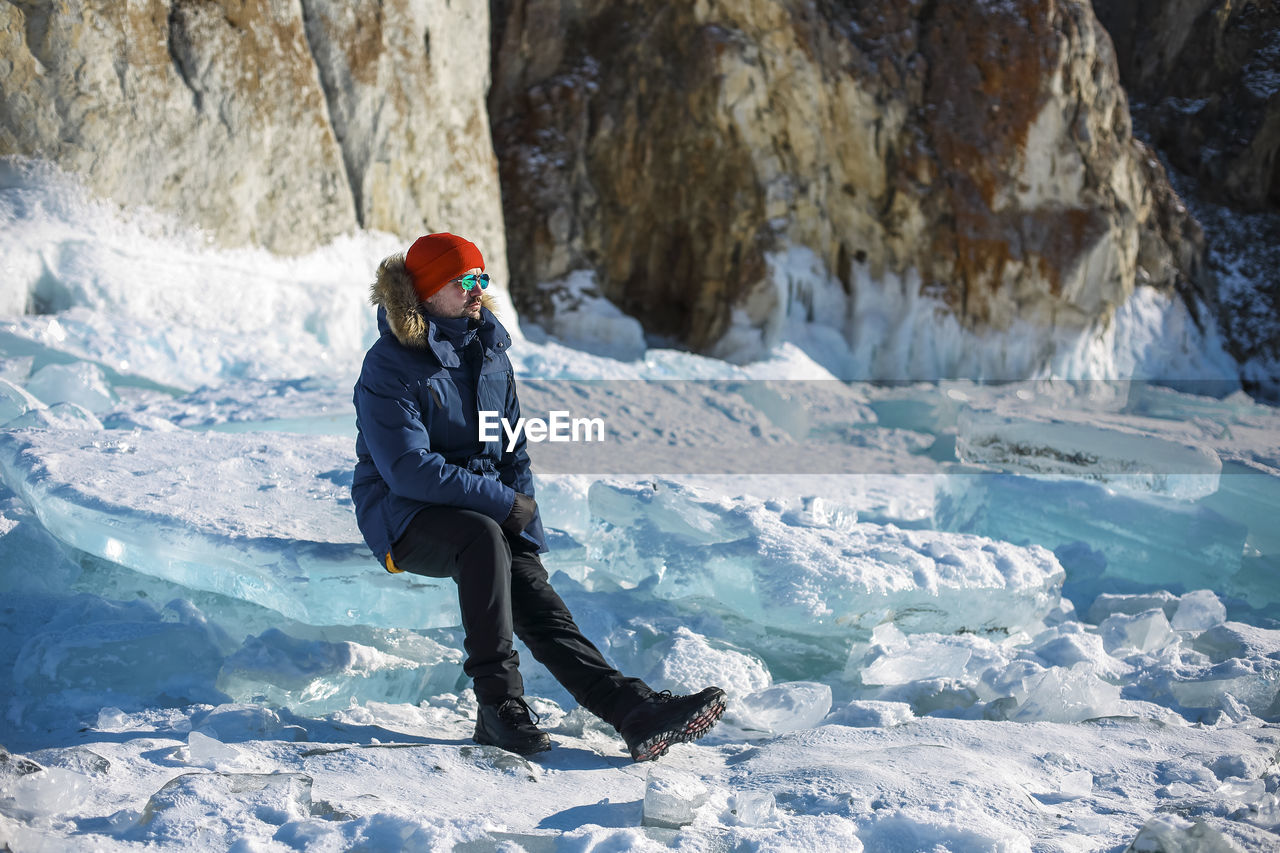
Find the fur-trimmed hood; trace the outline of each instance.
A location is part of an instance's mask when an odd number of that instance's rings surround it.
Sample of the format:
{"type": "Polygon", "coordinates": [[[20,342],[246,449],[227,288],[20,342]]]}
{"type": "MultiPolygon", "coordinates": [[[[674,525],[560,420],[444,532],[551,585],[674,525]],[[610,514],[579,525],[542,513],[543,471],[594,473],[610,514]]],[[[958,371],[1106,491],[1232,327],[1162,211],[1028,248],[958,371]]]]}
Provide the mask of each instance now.
{"type": "MultiPolygon", "coordinates": [[[[419,299],[406,265],[404,253],[397,253],[386,258],[378,266],[375,282],[371,286],[370,303],[385,310],[386,319],[392,333],[401,344],[408,347],[421,348],[429,346],[428,336],[430,323],[428,318],[419,308],[419,299]]],[[[481,298],[482,307],[495,315],[496,301],[489,293],[482,293],[481,298]]]]}

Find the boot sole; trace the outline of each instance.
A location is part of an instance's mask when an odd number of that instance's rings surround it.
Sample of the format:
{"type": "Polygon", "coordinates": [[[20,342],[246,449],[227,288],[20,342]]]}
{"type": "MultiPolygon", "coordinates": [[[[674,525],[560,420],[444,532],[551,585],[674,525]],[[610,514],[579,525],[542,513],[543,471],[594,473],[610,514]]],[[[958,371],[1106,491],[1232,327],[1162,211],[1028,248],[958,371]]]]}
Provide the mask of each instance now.
{"type": "Polygon", "coordinates": [[[672,729],[658,733],[644,740],[632,752],[632,757],[635,762],[654,760],[666,754],[673,744],[695,741],[705,735],[723,715],[726,707],[725,694],[721,693],[700,709],[678,729],[672,729]]]}
{"type": "Polygon", "coordinates": [[[519,747],[512,745],[504,745],[478,739],[473,736],[472,741],[477,744],[494,746],[509,752],[524,756],[532,755],[551,750],[552,744],[549,737],[544,736],[544,738],[519,747]]]}

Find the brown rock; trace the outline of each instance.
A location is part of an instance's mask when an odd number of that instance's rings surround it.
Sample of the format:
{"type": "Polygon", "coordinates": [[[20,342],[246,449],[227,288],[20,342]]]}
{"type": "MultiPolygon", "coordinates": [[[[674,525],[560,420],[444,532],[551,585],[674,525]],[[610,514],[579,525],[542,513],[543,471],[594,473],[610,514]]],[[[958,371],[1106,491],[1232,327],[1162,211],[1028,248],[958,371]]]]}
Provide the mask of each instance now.
{"type": "Polygon", "coordinates": [[[260,243],[281,251],[298,251],[350,228],[354,220],[350,196],[300,20],[287,7],[258,0],[225,4],[147,2],[126,4],[81,0],[55,6],[39,3],[0,3],[0,31],[4,56],[14,63],[15,72],[0,81],[0,100],[5,106],[0,138],[0,154],[20,154],[48,159],[82,176],[93,189],[121,203],[182,211],[187,221],[210,229],[227,243],[260,243]]]}
{"type": "Polygon", "coordinates": [[[1162,218],[1162,227],[1174,234],[1192,232],[1191,240],[1208,242],[1207,273],[1192,278],[1198,293],[1215,312],[1229,352],[1242,364],[1241,377],[1248,392],[1279,400],[1280,316],[1280,4],[1270,2],[1201,0],[1161,3],[1138,0],[1094,0],[1094,8],[1115,42],[1122,79],[1134,99],[1133,114],[1144,135],[1168,161],[1202,225],[1180,223],[1191,218],[1179,204],[1176,216],[1162,218]]]}
{"type": "Polygon", "coordinates": [[[941,297],[969,329],[1006,329],[1016,322],[1075,330],[1104,318],[1132,292],[1142,262],[1152,283],[1168,285],[1191,273],[1184,250],[1167,242],[1181,227],[1165,224],[1172,194],[1130,135],[1127,101],[1118,83],[1109,41],[1081,0],[877,4],[712,0],[670,5],[651,0],[510,0],[495,4],[495,75],[489,106],[501,167],[517,302],[532,315],[546,308],[523,286],[560,278],[575,269],[592,269],[604,294],[654,331],[714,353],[734,350],[752,328],[766,344],[786,314],[828,324],[852,340],[859,303],[880,290],[915,287],[941,297]],[[772,274],[798,246],[811,250],[833,285],[772,274]]]}
{"type": "Polygon", "coordinates": [[[1138,0],[1096,0],[1094,7],[1115,42],[1124,83],[1140,103],[1138,111],[1150,131],[1152,141],[1181,170],[1199,178],[1209,196],[1249,211],[1280,210],[1280,5],[1273,2],[1218,2],[1214,0],[1188,0],[1178,3],[1155,3],[1138,0]]]}
{"type": "Polygon", "coordinates": [[[506,248],[497,171],[486,111],[489,18],[487,4],[478,0],[448,4],[418,4],[403,0],[358,0],[343,2],[302,0],[305,29],[326,98],[328,115],[338,142],[359,226],[411,237],[424,231],[447,230],[466,235],[483,248],[489,273],[506,282],[506,248]]]}
{"type": "Polygon", "coordinates": [[[356,2],[240,0],[111,3],[103,0],[72,0],[60,4],[0,1],[0,153],[44,158],[80,175],[93,190],[128,206],[145,205],[176,213],[228,245],[259,244],[282,253],[302,253],[360,225],[411,237],[428,230],[459,230],[482,244],[499,278],[505,277],[505,248],[496,168],[485,110],[488,10],[484,0],[434,4],[356,2]]]}

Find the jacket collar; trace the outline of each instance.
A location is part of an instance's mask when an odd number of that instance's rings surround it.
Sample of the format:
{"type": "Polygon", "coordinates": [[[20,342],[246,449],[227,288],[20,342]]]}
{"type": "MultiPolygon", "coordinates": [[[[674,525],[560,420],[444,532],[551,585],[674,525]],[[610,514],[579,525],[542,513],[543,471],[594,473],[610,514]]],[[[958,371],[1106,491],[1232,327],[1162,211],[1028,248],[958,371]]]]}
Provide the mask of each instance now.
{"type": "Polygon", "coordinates": [[[459,354],[471,340],[478,338],[486,351],[502,351],[510,346],[510,336],[487,307],[481,307],[481,325],[476,329],[467,329],[458,334],[455,323],[439,323],[437,319],[424,314],[427,327],[427,346],[440,362],[443,367],[454,368],[461,366],[459,354]]]}
{"type": "MultiPolygon", "coordinates": [[[[404,255],[400,253],[384,259],[379,266],[375,282],[371,288],[370,303],[379,307],[378,322],[380,333],[393,335],[402,345],[415,349],[429,349],[444,367],[457,367],[461,365],[455,340],[441,330],[429,315],[422,310],[404,261],[404,255]]],[[[487,294],[482,294],[481,324],[476,333],[485,349],[502,352],[510,347],[511,337],[492,312],[497,302],[487,294]]]]}

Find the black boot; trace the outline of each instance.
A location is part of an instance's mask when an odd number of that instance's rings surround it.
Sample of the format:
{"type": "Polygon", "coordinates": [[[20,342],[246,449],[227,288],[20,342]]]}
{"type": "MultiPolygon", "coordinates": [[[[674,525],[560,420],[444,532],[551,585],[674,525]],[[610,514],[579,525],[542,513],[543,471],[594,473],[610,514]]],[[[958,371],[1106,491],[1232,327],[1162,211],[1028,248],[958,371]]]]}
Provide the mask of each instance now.
{"type": "Polygon", "coordinates": [[[718,721],[725,709],[725,692],[717,687],[708,687],[696,694],[685,696],[674,696],[668,691],[652,694],[628,712],[618,728],[630,751],[633,760],[638,762],[655,759],[666,753],[670,745],[699,739],[718,721]]]}
{"type": "Polygon", "coordinates": [[[548,735],[538,729],[530,716],[531,710],[522,698],[508,698],[496,704],[480,704],[472,741],[482,744],[491,745],[523,755],[529,755],[552,749],[548,735]]]}

